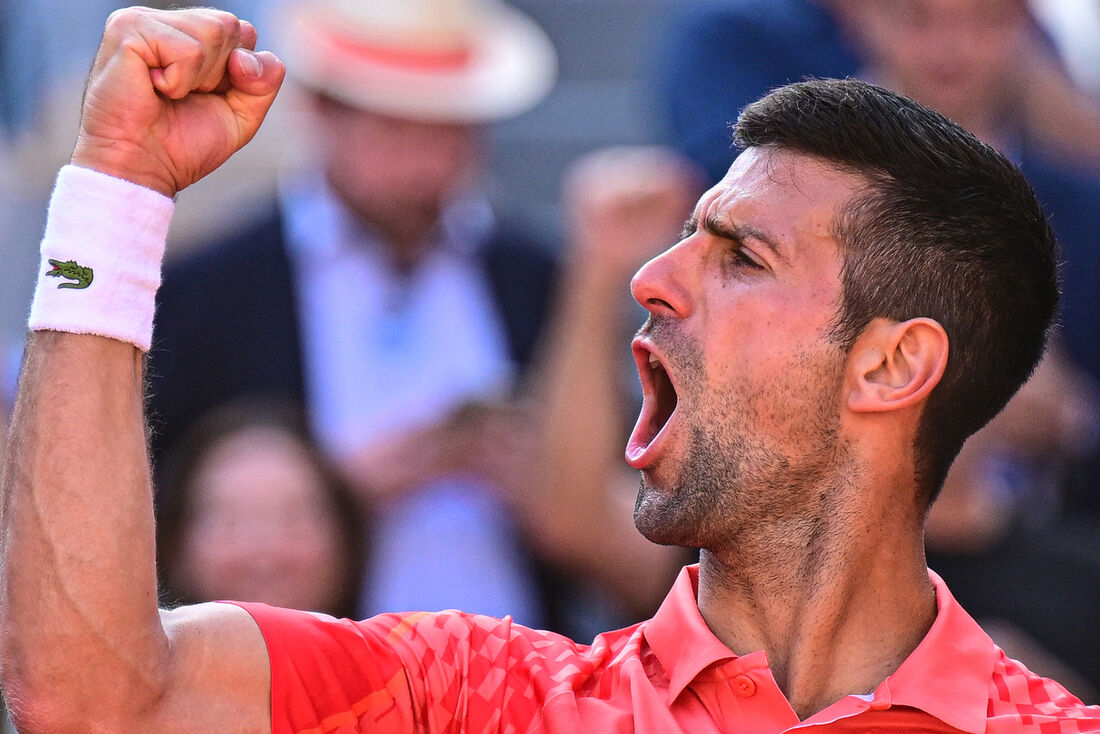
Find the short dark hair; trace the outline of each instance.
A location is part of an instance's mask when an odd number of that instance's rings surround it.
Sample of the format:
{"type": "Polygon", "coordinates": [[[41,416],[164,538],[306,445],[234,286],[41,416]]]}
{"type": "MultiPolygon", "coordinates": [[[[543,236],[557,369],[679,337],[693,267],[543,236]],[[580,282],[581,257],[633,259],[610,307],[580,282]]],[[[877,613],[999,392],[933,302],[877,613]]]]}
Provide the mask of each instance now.
{"type": "Polygon", "coordinates": [[[862,175],[869,186],[850,201],[834,222],[834,233],[842,247],[842,302],[835,319],[833,338],[847,350],[871,321],[879,316],[899,321],[922,316],[938,321],[949,335],[950,349],[946,372],[923,409],[915,439],[917,483],[928,501],[933,500],[964,441],[996,415],[1031,374],[1043,353],[1059,295],[1056,241],[1039,202],[1020,171],[1001,154],[937,112],[883,88],[855,80],[812,79],[779,88],[744,109],[733,130],[738,147],[772,146],[824,159],[840,169],[862,175]]]}

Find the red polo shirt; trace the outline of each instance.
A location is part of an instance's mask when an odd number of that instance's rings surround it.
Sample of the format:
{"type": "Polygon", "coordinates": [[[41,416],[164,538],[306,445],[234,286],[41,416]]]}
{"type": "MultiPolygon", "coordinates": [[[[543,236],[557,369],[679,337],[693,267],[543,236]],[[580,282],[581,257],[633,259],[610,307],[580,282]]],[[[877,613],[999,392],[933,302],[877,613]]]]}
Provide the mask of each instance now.
{"type": "Polygon", "coordinates": [[[533,630],[502,620],[456,612],[389,614],[358,622],[243,603],[260,626],[269,651],[272,677],[272,721],[274,734],[351,734],[355,732],[552,732],[566,734],[597,732],[689,733],[734,732],[765,734],[802,729],[812,733],[874,731],[1068,734],[1072,732],[1100,732],[1100,706],[1085,706],[1055,682],[1035,675],[997,648],[933,573],[939,615],[921,645],[869,696],[849,695],[801,723],[775,683],[763,651],[737,657],[708,630],[696,605],[697,567],[687,567],[652,620],[598,636],[591,645],[580,645],[559,635],[533,630]]]}

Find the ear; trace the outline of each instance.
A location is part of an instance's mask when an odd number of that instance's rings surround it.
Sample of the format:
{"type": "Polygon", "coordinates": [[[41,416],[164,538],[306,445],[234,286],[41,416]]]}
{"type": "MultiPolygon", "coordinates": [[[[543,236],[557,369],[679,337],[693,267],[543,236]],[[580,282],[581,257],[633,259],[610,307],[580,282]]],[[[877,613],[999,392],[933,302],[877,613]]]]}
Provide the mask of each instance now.
{"type": "Polygon", "coordinates": [[[880,318],[874,320],[859,337],[850,354],[847,381],[847,407],[856,412],[883,412],[907,408],[923,402],[940,382],[947,363],[949,348],[947,333],[937,321],[926,318],[917,318],[901,322],[880,318]]]}

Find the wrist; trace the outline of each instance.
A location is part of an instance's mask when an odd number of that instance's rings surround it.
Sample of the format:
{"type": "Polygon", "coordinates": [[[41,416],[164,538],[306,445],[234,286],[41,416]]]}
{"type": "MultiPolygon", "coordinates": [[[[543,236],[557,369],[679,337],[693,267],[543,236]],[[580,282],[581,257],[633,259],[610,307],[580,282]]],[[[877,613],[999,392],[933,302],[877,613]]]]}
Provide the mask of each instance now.
{"type": "Polygon", "coordinates": [[[62,168],[51,201],[41,249],[42,259],[28,326],[35,331],[48,330],[97,335],[130,343],[147,352],[151,343],[155,294],[160,281],[160,266],[173,207],[172,200],[148,188],[75,165],[62,168]]]}
{"type": "Polygon", "coordinates": [[[174,179],[161,164],[142,147],[134,143],[120,140],[101,141],[81,131],[70,160],[72,165],[91,170],[150,189],[169,198],[174,198],[179,191],[174,179]]]}

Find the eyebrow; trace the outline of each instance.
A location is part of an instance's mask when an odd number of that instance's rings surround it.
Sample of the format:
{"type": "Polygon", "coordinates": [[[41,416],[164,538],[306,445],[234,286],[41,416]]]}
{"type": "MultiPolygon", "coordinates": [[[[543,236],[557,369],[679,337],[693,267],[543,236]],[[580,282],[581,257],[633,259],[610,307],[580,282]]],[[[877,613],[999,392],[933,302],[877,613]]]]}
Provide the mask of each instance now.
{"type": "MultiPolygon", "coordinates": [[[[753,239],[761,243],[779,260],[786,262],[786,258],[778,243],[764,232],[750,225],[741,224],[735,225],[724,221],[715,216],[710,216],[703,223],[704,230],[717,237],[737,242],[741,242],[747,239],[753,239]]],[[[681,239],[686,238],[698,230],[699,222],[697,216],[693,215],[685,223],[681,235],[681,239]]]]}

